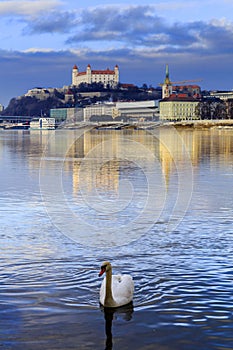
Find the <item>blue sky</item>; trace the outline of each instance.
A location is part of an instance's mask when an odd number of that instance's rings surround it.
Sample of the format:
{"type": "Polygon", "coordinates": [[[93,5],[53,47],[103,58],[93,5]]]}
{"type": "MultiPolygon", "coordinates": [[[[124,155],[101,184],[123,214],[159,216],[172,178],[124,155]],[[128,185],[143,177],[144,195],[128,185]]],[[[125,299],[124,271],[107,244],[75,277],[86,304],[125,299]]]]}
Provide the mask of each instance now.
{"type": "Polygon", "coordinates": [[[111,68],[118,64],[120,71],[120,82],[125,83],[133,83],[139,86],[146,84],[156,86],[164,80],[165,70],[165,64],[169,63],[171,80],[177,81],[187,79],[203,79],[199,84],[203,89],[220,89],[224,90],[233,89],[233,76],[232,72],[233,52],[233,0],[205,0],[181,1],[165,0],[151,1],[147,0],[141,1],[136,0],[132,1],[58,0],[10,0],[0,2],[0,62],[1,66],[0,75],[0,103],[6,106],[11,98],[24,94],[27,90],[36,86],[47,87],[60,87],[71,84],[71,71],[74,64],[78,66],[80,70],[84,70],[89,62],[94,69],[111,68]]]}

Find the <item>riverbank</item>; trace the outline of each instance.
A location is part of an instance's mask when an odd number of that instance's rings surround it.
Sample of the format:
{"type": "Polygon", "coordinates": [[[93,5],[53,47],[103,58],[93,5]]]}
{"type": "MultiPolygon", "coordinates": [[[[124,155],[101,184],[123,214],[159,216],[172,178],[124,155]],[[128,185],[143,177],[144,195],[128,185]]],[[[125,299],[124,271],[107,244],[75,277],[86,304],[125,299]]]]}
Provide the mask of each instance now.
{"type": "Polygon", "coordinates": [[[233,127],[233,119],[226,119],[224,120],[205,120],[179,121],[166,123],[166,125],[168,125],[173,126],[178,128],[179,127],[199,128],[229,128],[233,127]]]}
{"type": "Polygon", "coordinates": [[[199,129],[206,128],[233,128],[233,119],[228,119],[224,120],[201,120],[179,121],[166,121],[144,122],[131,122],[127,123],[119,122],[79,122],[65,123],[58,128],[63,129],[77,129],[89,127],[99,130],[104,130],[113,129],[117,130],[126,129],[143,129],[147,130],[161,127],[190,128],[201,128],[199,129]]]}

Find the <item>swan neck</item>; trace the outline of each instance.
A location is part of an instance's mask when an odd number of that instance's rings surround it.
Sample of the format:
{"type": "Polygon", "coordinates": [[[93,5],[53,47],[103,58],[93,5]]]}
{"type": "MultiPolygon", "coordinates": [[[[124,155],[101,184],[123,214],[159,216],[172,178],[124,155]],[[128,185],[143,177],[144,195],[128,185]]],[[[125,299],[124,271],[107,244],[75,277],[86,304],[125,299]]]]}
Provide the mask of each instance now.
{"type": "Polygon", "coordinates": [[[106,288],[105,301],[105,305],[108,306],[112,306],[116,303],[115,302],[112,295],[112,269],[109,269],[106,273],[106,288]]]}

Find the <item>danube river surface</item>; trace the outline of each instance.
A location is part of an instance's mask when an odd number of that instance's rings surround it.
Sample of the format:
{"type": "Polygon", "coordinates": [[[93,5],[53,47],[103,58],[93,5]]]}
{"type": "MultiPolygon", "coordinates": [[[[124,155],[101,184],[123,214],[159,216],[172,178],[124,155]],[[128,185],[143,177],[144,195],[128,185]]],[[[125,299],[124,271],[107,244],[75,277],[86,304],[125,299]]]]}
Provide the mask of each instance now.
{"type": "Polygon", "coordinates": [[[224,350],[233,348],[233,149],[233,129],[183,130],[177,131],[171,128],[158,128],[153,131],[135,130],[108,130],[0,131],[1,180],[0,273],[0,348],[6,350],[72,350],[76,349],[155,350],[224,350]],[[105,310],[99,306],[99,290],[102,279],[97,276],[103,260],[111,260],[114,273],[127,273],[132,275],[135,285],[133,305],[114,310],[105,310]]]}

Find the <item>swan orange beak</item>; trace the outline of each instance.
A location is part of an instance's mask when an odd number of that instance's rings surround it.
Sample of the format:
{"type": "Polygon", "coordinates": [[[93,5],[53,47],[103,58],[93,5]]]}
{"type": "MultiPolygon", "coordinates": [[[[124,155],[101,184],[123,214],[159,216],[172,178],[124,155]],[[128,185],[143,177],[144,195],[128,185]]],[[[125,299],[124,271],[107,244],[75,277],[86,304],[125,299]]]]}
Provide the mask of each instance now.
{"type": "Polygon", "coordinates": [[[105,267],[101,267],[101,269],[99,273],[99,277],[100,277],[105,273],[106,269],[105,267]]]}

